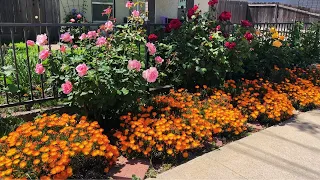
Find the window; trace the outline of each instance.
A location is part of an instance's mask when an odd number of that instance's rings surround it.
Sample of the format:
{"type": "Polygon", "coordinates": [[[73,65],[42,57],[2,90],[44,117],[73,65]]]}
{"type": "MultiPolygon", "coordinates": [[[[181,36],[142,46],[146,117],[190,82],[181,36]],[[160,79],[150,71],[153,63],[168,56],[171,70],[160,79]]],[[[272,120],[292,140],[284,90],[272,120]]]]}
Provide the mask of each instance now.
{"type": "MultiPolygon", "coordinates": [[[[108,8],[109,7],[114,8],[114,0],[92,0],[92,20],[95,21],[105,21],[107,20],[107,16],[102,16],[102,14],[103,10],[108,8]]],[[[112,15],[114,18],[114,11],[112,11],[112,15]]]]}

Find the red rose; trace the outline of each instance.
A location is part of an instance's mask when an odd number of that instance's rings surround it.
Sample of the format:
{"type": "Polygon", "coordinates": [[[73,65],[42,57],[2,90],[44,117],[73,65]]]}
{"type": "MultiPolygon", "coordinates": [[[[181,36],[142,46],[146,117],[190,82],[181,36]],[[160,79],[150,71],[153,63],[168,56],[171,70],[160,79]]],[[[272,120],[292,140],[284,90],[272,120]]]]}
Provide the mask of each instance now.
{"type": "Polygon", "coordinates": [[[210,0],[208,3],[209,6],[213,6],[218,3],[218,0],[210,0]]]}
{"type": "Polygon", "coordinates": [[[229,49],[233,49],[236,45],[236,43],[235,42],[231,42],[230,44],[230,42],[226,42],[225,45],[225,47],[229,49]]]}
{"type": "Polygon", "coordinates": [[[241,22],[241,26],[246,27],[250,27],[253,25],[247,20],[242,20],[241,22]]]}
{"type": "Polygon", "coordinates": [[[247,32],[246,32],[244,36],[248,41],[250,41],[255,37],[251,34],[253,33],[247,32]]]}
{"type": "Polygon", "coordinates": [[[188,10],[188,14],[187,15],[189,19],[191,19],[195,12],[193,9],[194,8],[192,8],[188,10]]]}
{"type": "Polygon", "coordinates": [[[175,30],[179,29],[182,25],[181,21],[178,19],[172,19],[169,24],[169,28],[171,29],[175,29],[175,30]]]}
{"type": "Polygon", "coordinates": [[[164,28],[165,33],[169,33],[173,30],[169,27],[169,23],[165,28],[165,30],[164,28]]]}
{"type": "Polygon", "coordinates": [[[226,21],[231,20],[231,13],[226,11],[225,11],[221,13],[219,17],[219,20],[222,21],[226,21]]]}
{"type": "Polygon", "coordinates": [[[191,19],[194,14],[195,16],[195,14],[199,7],[198,5],[194,5],[194,7],[189,9],[188,12],[187,16],[188,16],[189,19],[191,19]]]}
{"type": "Polygon", "coordinates": [[[148,37],[149,41],[157,41],[158,40],[158,36],[154,34],[150,34],[148,37]]]}

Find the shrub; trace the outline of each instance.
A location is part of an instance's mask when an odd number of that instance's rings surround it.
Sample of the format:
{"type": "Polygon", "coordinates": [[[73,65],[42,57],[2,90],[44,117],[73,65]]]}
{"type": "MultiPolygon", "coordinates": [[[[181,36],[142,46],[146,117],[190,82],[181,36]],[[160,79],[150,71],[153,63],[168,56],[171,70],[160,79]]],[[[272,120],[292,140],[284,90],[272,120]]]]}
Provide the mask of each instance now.
{"type": "Polygon", "coordinates": [[[71,48],[71,53],[58,52],[54,53],[52,59],[43,61],[42,64],[54,74],[50,78],[49,82],[58,82],[64,94],[67,94],[69,104],[84,108],[89,114],[100,120],[107,119],[111,119],[136,104],[137,99],[144,97],[148,94],[148,83],[154,83],[158,76],[158,70],[152,66],[149,70],[145,67],[137,50],[141,44],[145,45],[145,31],[143,27],[145,14],[141,13],[138,17],[134,14],[128,18],[128,23],[124,25],[119,25],[115,26],[112,21],[108,21],[106,24],[101,26],[99,30],[95,31],[90,31],[86,34],[82,34],[79,38],[79,45],[75,47],[72,43],[72,35],[68,33],[64,34],[61,39],[65,44],[63,45],[71,48]]]}
{"type": "MultiPolygon", "coordinates": [[[[70,116],[64,113],[62,116],[52,115],[48,116],[44,114],[33,122],[29,122],[25,123],[12,132],[7,136],[0,138],[0,178],[10,177],[13,178],[29,178],[34,179],[39,178],[43,179],[47,178],[66,179],[73,175],[73,167],[69,164],[73,158],[82,157],[86,158],[95,157],[102,157],[104,162],[107,164],[105,171],[108,171],[109,167],[115,163],[119,154],[117,148],[109,144],[109,140],[107,136],[102,134],[103,129],[100,129],[97,122],[87,122],[85,117],[77,118],[76,115],[70,116]]],[[[77,166],[77,164],[72,165],[77,166]]]]}

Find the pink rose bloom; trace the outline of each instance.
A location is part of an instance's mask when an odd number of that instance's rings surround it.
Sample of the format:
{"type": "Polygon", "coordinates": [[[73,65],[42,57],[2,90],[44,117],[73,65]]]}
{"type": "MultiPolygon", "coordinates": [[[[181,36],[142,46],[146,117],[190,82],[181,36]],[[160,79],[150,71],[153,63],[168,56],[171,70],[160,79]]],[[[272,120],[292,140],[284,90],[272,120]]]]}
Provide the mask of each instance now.
{"type": "Polygon", "coordinates": [[[39,59],[44,60],[46,60],[50,55],[51,54],[49,50],[42,50],[39,54],[39,59]]]}
{"type": "Polygon", "coordinates": [[[106,44],[107,42],[106,38],[104,37],[99,37],[96,42],[96,45],[100,47],[106,44]]]}
{"type": "Polygon", "coordinates": [[[31,40],[27,40],[27,45],[30,46],[34,46],[35,44],[35,42],[31,40]]]}
{"type": "Polygon", "coordinates": [[[77,49],[79,47],[76,45],[71,46],[75,49],[77,49]]]}
{"type": "Polygon", "coordinates": [[[155,59],[156,63],[161,64],[164,62],[164,59],[159,56],[155,57],[155,59]]]}
{"type": "Polygon", "coordinates": [[[149,42],[145,45],[149,48],[148,49],[150,55],[154,55],[156,52],[156,48],[154,44],[149,42]]]}
{"type": "Polygon", "coordinates": [[[66,46],[62,45],[60,48],[60,50],[63,54],[64,53],[66,52],[66,46]]]}
{"type": "Polygon", "coordinates": [[[63,34],[62,34],[60,39],[65,42],[72,42],[72,40],[74,37],[69,34],[71,33],[67,32],[63,34]]]}
{"type": "Polygon", "coordinates": [[[95,39],[97,36],[97,32],[95,31],[89,31],[87,35],[87,38],[91,39],[95,39]]]}
{"type": "Polygon", "coordinates": [[[73,86],[71,82],[69,81],[65,81],[65,83],[61,85],[62,90],[64,94],[70,94],[72,92],[73,86]]]}
{"type": "Polygon", "coordinates": [[[46,45],[47,41],[47,35],[45,34],[39,34],[41,35],[37,35],[36,44],[40,46],[46,45]]]}
{"type": "Polygon", "coordinates": [[[45,71],[45,69],[42,64],[37,64],[35,70],[36,73],[40,75],[44,73],[45,71]]]}
{"type": "Polygon", "coordinates": [[[72,18],[71,20],[70,18],[70,22],[74,23],[75,21],[76,20],[72,18]]]}
{"type": "Polygon", "coordinates": [[[158,72],[156,68],[154,67],[150,67],[150,68],[142,72],[144,73],[142,75],[145,80],[147,80],[147,82],[151,83],[155,82],[158,77],[158,72]]]}
{"type": "Polygon", "coordinates": [[[140,12],[136,10],[135,9],[132,13],[133,17],[139,17],[140,16],[140,12]]]}
{"type": "Polygon", "coordinates": [[[129,1],[128,2],[127,0],[126,7],[130,9],[134,4],[133,2],[129,1]]]}
{"type": "Polygon", "coordinates": [[[105,30],[108,31],[112,31],[114,26],[112,21],[107,21],[105,24],[105,30]]]}
{"type": "Polygon", "coordinates": [[[113,8],[109,7],[108,8],[103,10],[102,15],[102,16],[105,15],[110,15],[112,11],[112,9],[113,8]]]}
{"type": "Polygon", "coordinates": [[[86,75],[88,70],[89,70],[89,69],[85,63],[81,64],[80,64],[76,67],[76,71],[77,71],[79,76],[82,77],[86,75]]]}
{"type": "Polygon", "coordinates": [[[80,15],[79,13],[77,16],[78,19],[81,19],[82,17],[81,13],[80,15]]]}
{"type": "Polygon", "coordinates": [[[139,61],[135,60],[130,60],[129,59],[127,68],[130,70],[134,70],[135,68],[136,71],[140,71],[141,67],[141,63],[139,61]]]}
{"type": "Polygon", "coordinates": [[[84,33],[83,32],[79,38],[81,41],[87,38],[87,35],[84,33]]]}

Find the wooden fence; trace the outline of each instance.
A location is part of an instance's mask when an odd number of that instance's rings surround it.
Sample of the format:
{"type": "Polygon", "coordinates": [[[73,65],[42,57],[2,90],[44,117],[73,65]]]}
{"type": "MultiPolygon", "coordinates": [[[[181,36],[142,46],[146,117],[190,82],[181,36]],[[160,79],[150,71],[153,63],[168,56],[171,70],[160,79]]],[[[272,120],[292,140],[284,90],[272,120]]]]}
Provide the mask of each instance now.
{"type": "MultiPolygon", "coordinates": [[[[60,17],[59,0],[0,0],[0,23],[59,23],[60,17]]],[[[1,36],[5,39],[10,35],[10,30],[11,29],[7,28],[0,29],[1,36]]],[[[14,31],[15,37],[19,39],[23,36],[22,28],[15,28],[14,31]]],[[[45,32],[45,29],[34,30],[33,28],[28,31],[28,37],[32,37],[35,36],[35,32],[45,32]]]]}

